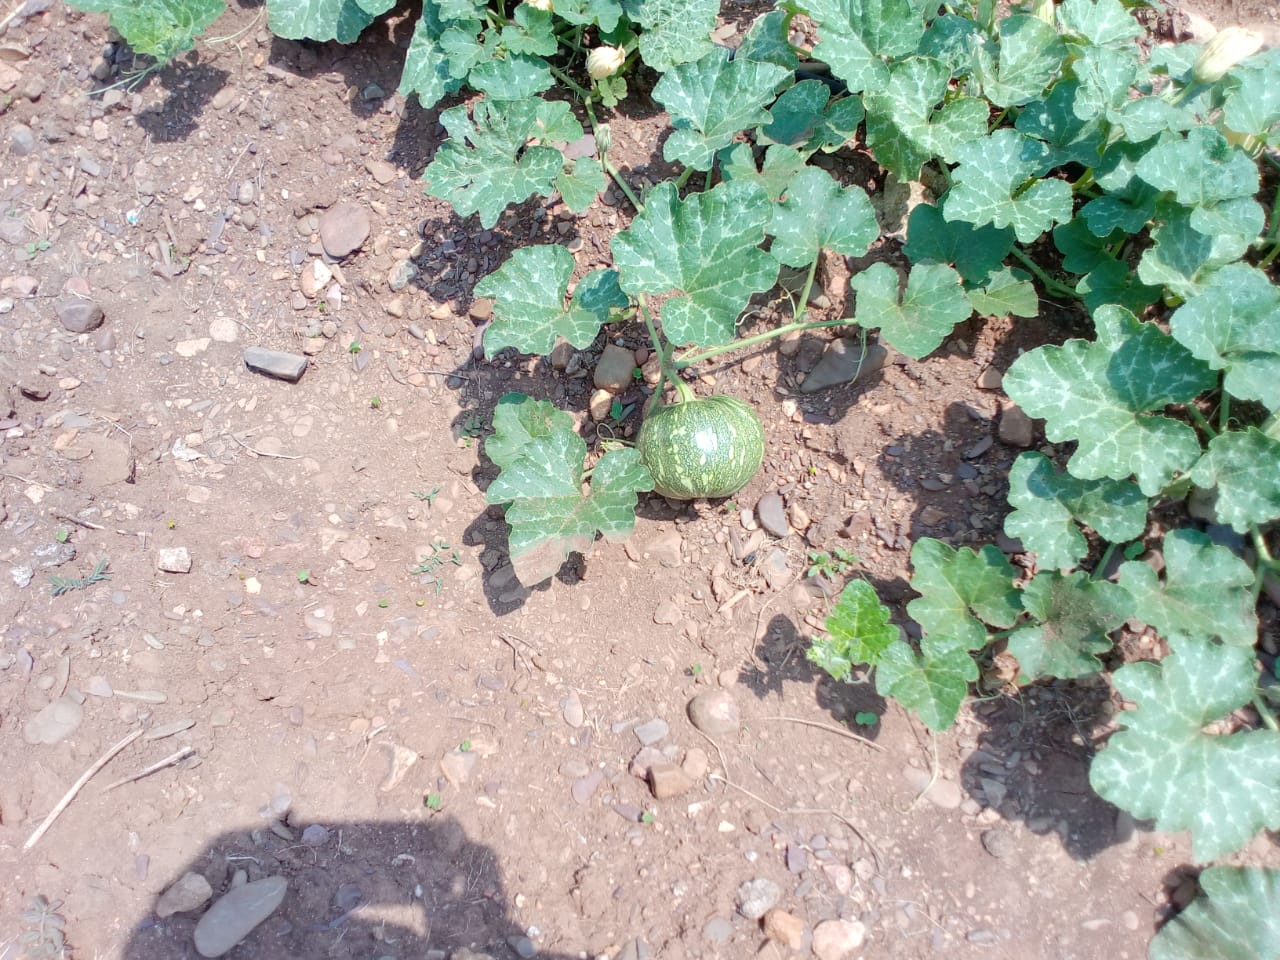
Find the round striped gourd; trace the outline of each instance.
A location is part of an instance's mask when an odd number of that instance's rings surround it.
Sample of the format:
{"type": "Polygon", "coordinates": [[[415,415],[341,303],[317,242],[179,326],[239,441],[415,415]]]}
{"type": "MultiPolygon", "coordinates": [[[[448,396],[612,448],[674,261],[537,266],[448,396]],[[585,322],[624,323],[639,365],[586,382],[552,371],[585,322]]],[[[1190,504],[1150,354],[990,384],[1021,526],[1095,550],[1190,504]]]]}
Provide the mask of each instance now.
{"type": "Polygon", "coordinates": [[[710,397],[689,399],[660,407],[645,418],[635,444],[654,481],[656,491],[669,498],[683,500],[726,497],[735,493],[747,484],[761,467],[764,454],[764,433],[760,420],[749,405],[732,396],[716,395],[710,397]]]}

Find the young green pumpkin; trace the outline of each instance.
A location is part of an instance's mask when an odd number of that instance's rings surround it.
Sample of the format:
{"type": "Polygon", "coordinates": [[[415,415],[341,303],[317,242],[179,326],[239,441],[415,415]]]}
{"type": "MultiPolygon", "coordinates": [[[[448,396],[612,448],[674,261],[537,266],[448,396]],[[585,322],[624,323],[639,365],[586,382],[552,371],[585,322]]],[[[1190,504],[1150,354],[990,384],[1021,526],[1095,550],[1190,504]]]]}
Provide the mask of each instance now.
{"type": "Polygon", "coordinates": [[[644,419],[635,445],[653,478],[655,491],[671,499],[685,500],[731,496],[746,485],[761,467],[764,453],[764,432],[759,418],[750,406],[735,397],[724,395],[697,398],[685,383],[677,382],[677,398],[675,402],[657,408],[644,419]]]}

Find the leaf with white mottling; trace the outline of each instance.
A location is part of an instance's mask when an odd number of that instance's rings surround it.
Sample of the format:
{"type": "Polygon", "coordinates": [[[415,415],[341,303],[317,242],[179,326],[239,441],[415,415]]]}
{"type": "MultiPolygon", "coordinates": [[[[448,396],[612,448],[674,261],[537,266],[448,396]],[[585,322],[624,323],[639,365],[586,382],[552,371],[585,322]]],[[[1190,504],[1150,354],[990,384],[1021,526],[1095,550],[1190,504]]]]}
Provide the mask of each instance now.
{"type": "Polygon", "coordinates": [[[554,7],[555,15],[569,23],[582,26],[597,24],[604,33],[612,32],[616,27],[623,14],[622,5],[616,0],[556,0],[554,7]]]}
{"type": "Polygon", "coordinates": [[[536,401],[518,394],[508,394],[499,401],[493,416],[494,433],[485,443],[485,452],[501,470],[485,492],[488,504],[506,504],[510,557],[519,581],[530,587],[556,574],[571,551],[586,552],[600,532],[609,543],[624,540],[634,528],[637,493],[652,489],[652,479],[634,447],[607,452],[593,467],[589,493],[583,494],[585,443],[575,432],[573,418],[546,401],[536,401]]]}
{"type": "Polygon", "coordinates": [[[468,77],[468,83],[476,89],[486,93],[491,101],[523,101],[550,88],[554,82],[547,64],[542,59],[521,55],[510,55],[505,57],[486,60],[472,69],[468,77]]]}
{"type": "MultiPolygon", "coordinates": [[[[127,39],[134,52],[153,57],[163,65],[193,46],[197,37],[226,10],[223,0],[76,0],[70,5],[82,10],[107,14],[111,26],[127,39]]],[[[356,24],[366,16],[360,9],[348,10],[345,2],[330,7],[317,21],[317,29],[326,30],[328,25],[320,25],[327,17],[345,14],[356,24]]],[[[282,9],[296,14],[299,9],[286,2],[282,9]]],[[[278,17],[273,8],[272,15],[278,17]]]]}
{"type": "Polygon", "coordinates": [[[336,40],[342,43],[354,43],[364,29],[376,18],[367,12],[354,0],[271,0],[267,5],[269,29],[277,36],[288,39],[308,39],[318,41],[336,40]]]}
{"type": "Polygon", "coordinates": [[[1234,72],[1240,84],[1228,93],[1224,107],[1223,119],[1227,128],[1242,134],[1273,138],[1273,130],[1280,121],[1280,55],[1273,53],[1259,66],[1240,67],[1234,72]]]}
{"type": "Polygon", "coordinates": [[[1004,529],[1007,535],[1021,540],[1026,549],[1036,554],[1039,567],[1043,569],[1072,567],[1088,554],[1088,544],[1076,523],[1085,524],[1111,543],[1121,543],[1141,537],[1146,527],[1148,500],[1132,482],[1111,480],[1083,480],[1057,471],[1047,458],[1036,452],[1024,452],[1014,461],[1009,474],[1009,504],[1015,508],[1004,520],[1004,529]]]}
{"type": "Polygon", "coordinates": [[[1260,189],[1257,164],[1240,149],[1229,144],[1217,129],[1207,125],[1193,128],[1184,139],[1176,134],[1167,134],[1138,162],[1137,173],[1142,179],[1159,190],[1172,192],[1180,204],[1191,205],[1252,196],[1260,189]]]}
{"type": "Polygon", "coordinates": [[[974,311],[983,316],[1015,316],[1027,318],[1038,316],[1040,312],[1039,296],[1028,275],[1007,267],[1003,267],[994,273],[980,286],[967,289],[966,295],[974,311]]]}
{"type": "Polygon", "coordinates": [[[774,209],[772,223],[766,230],[774,239],[769,252],[781,263],[796,268],[809,266],[823,248],[848,256],[862,256],[879,235],[879,227],[871,204],[864,190],[856,186],[842,187],[827,173],[814,167],[805,167],[787,186],[784,198],[774,209]]]}
{"type": "Polygon", "coordinates": [[[752,148],[747,144],[738,144],[719,152],[719,169],[726,182],[737,181],[754,183],[760,186],[772,201],[780,200],[787,187],[795,176],[806,168],[805,156],[793,147],[777,144],[767,147],[762,166],[757,169],[752,148]]]}
{"type": "Polygon", "coordinates": [[[996,106],[1007,108],[1024,104],[1037,98],[1056,76],[1067,53],[1067,48],[1054,27],[1033,15],[1015,14],[1001,19],[998,27],[999,43],[979,46],[976,51],[974,76],[981,82],[983,94],[996,106]]]}
{"type": "Polygon", "coordinates": [[[765,108],[785,81],[791,77],[791,71],[773,64],[739,59],[728,60],[728,51],[715,50],[695,62],[680,65],[668,70],[654,88],[653,97],[670,112],[673,131],[667,139],[663,151],[664,158],[700,170],[710,170],[716,151],[729,145],[741,130],[768,123],[771,117],[765,108]]]}
{"type": "Polygon", "coordinates": [[[857,292],[855,322],[866,329],[880,329],[883,335],[895,348],[916,359],[922,358],[935,350],[951,332],[954,327],[972,314],[973,308],[965,295],[958,272],[948,265],[928,264],[912,266],[905,291],[900,294],[899,273],[886,263],[878,262],[851,278],[850,285],[857,292]]]}
{"type": "Polygon", "coordinates": [[[487,55],[478,39],[482,26],[479,21],[443,21],[432,4],[426,4],[417,22],[407,51],[398,91],[406,97],[416,94],[422,107],[428,110],[445,96],[460,89],[470,69],[487,55]]]}
{"type": "Polygon", "coordinates": [[[834,75],[845,81],[850,91],[856,93],[882,86],[889,76],[884,58],[902,57],[913,53],[925,32],[923,18],[908,0],[796,0],[794,7],[802,11],[817,23],[820,40],[813,52],[814,59],[830,65],[834,75]]]}
{"type": "Polygon", "coordinates": [[[1202,489],[1216,489],[1215,514],[1219,522],[1230,524],[1238,533],[1246,533],[1253,524],[1264,524],[1280,518],[1280,442],[1251,426],[1248,430],[1222,433],[1210,442],[1208,451],[1191,472],[1192,481],[1202,489]]]}
{"type": "Polygon", "coordinates": [[[1112,259],[1105,259],[1077,284],[1076,290],[1091,313],[1095,313],[1105,305],[1117,305],[1137,315],[1159,299],[1164,291],[1160,288],[1143,284],[1126,263],[1112,259]]]}
{"type": "Polygon", "coordinates": [[[1169,322],[1172,335],[1195,356],[1216,370],[1225,370],[1225,387],[1235,398],[1260,400],[1272,411],[1280,409],[1280,292],[1259,269],[1240,263],[1226,266],[1213,275],[1207,288],[1175,311],[1169,322]]]}
{"type": "Polygon", "coordinates": [[[1072,192],[1069,183],[1055,179],[1036,179],[1050,152],[1050,148],[1009,128],[1003,128],[988,137],[960,145],[953,153],[959,164],[954,174],[954,184],[946,196],[944,213],[948,220],[962,219],[976,225],[992,224],[998,227],[1011,227],[1022,243],[1031,243],[1055,223],[1068,221],[1072,215],[1072,192]]]}
{"type": "Polygon", "coordinates": [[[566,205],[571,211],[581,212],[587,209],[606,186],[606,180],[600,162],[594,158],[584,157],[566,163],[565,167],[555,179],[555,185],[566,205]]]}
{"type": "Polygon", "coordinates": [[[1134,474],[1144,494],[1154,496],[1179,473],[1189,470],[1200,455],[1200,444],[1191,426],[1153,412],[1170,404],[1188,402],[1217,381],[1212,372],[1154,324],[1143,323],[1123,308],[1107,305],[1094,314],[1097,342],[1073,339],[1060,346],[1041,346],[1017,358],[1002,381],[1005,391],[1029,416],[1046,420],[1046,435],[1052,443],[1079,441],[1069,463],[1070,472],[1080,479],[1125,479],[1134,474]]]}
{"type": "Polygon", "coordinates": [[[1149,564],[1133,560],[1122,565],[1119,572],[1120,583],[1133,595],[1137,605],[1135,615],[1167,638],[1219,639],[1230,646],[1250,648],[1257,642],[1258,621],[1251,589],[1254,581],[1253,571],[1228,548],[1215,544],[1204,534],[1191,529],[1178,529],[1165,536],[1163,543],[1165,570],[1163,583],[1149,564]]]}
{"type": "Polygon", "coordinates": [[[661,305],[664,334],[674,343],[710,346],[732,342],[736,334],[737,319],[753,293],[771,288],[778,275],[778,262],[760,247],[773,211],[770,202],[758,184],[733,180],[681,201],[672,183],[661,183],[648,194],[643,212],[633,219],[629,228],[613,237],[611,246],[622,289],[631,295],[675,293],[661,305]]]}
{"type": "Polygon", "coordinates": [[[1143,32],[1143,28],[1120,0],[1064,0],[1057,8],[1058,18],[1065,33],[1097,46],[1112,44],[1128,44],[1143,32]]]}
{"type": "Polygon", "coordinates": [[[1129,616],[1133,603],[1128,593],[1114,583],[1092,579],[1084,571],[1076,570],[1065,574],[1042,570],[1022,591],[1022,603],[1035,622],[1018,628],[1008,637],[1008,650],[1018,660],[1022,677],[1029,680],[1047,676],[1066,679],[1082,677],[1099,672],[1103,666],[1098,657],[1113,647],[1109,634],[1121,626],[1129,616]]]}
{"type": "Polygon", "coordinates": [[[988,226],[976,227],[962,220],[948,220],[939,207],[922,202],[911,211],[908,221],[908,239],[903,251],[912,263],[948,263],[954,265],[967,284],[981,284],[998,268],[1013,246],[1014,239],[1011,231],[988,226]]]}
{"type": "Polygon", "coordinates": [[[1191,830],[1194,859],[1205,863],[1239,850],[1259,829],[1280,827],[1280,733],[1264,729],[1220,735],[1206,732],[1205,727],[1251,701],[1256,685],[1255,657],[1251,648],[1222,646],[1205,640],[1182,638],[1172,642],[1173,652],[1159,663],[1143,662],[1122,666],[1111,678],[1122,696],[1137,704],[1137,709],[1116,715],[1125,728],[1111,736],[1105,748],[1092,760],[1090,783],[1099,795],[1141,819],[1154,820],[1158,830],[1191,830]]]}
{"type": "Polygon", "coordinates": [[[1161,928],[1149,945],[1148,960],[1280,960],[1280,870],[1255,867],[1219,867],[1206,868],[1197,879],[1202,892],[1190,905],[1161,928]]]}
{"type": "Polygon", "coordinates": [[[969,689],[969,683],[978,678],[978,667],[970,654],[961,646],[939,642],[925,636],[918,653],[905,642],[894,643],[883,654],[875,672],[876,689],[882,696],[892,697],[905,707],[915,712],[926,726],[935,731],[947,730],[954,722],[969,689]]]}
{"type": "Polygon", "coordinates": [[[953,548],[933,538],[920,538],[911,550],[912,587],[923,596],[908,603],[907,612],[936,643],[945,643],[966,650],[977,650],[986,644],[988,637],[986,624],[1003,628],[1011,627],[1021,612],[1019,592],[1014,585],[1017,573],[1002,552],[992,544],[975,551],[969,547],[953,548]]]}
{"type": "Polygon", "coordinates": [[[616,270],[597,270],[582,279],[569,306],[565,306],[565,292],[574,268],[574,257],[562,246],[553,244],[517,249],[501,267],[481,280],[475,287],[475,295],[494,298],[494,318],[483,334],[486,355],[491,357],[504,347],[512,347],[524,353],[548,354],[560,336],[579,349],[589,347],[609,317],[609,309],[627,306],[628,300],[618,287],[616,270]]]}
{"type": "Polygon", "coordinates": [[[715,28],[719,5],[718,0],[622,0],[624,10],[630,19],[642,27],[639,43],[640,56],[648,66],[663,74],[676,65],[697,60],[715,48],[709,34],[715,28]]]}

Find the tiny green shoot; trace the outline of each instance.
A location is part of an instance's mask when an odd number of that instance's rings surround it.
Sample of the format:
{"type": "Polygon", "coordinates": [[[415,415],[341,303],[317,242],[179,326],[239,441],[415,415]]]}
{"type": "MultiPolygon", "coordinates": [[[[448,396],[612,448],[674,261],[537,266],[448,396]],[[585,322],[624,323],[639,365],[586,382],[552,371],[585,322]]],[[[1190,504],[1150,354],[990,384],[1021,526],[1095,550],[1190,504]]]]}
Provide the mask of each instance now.
{"type": "Polygon", "coordinates": [[[61,528],[55,534],[55,540],[59,543],[67,543],[70,537],[69,531],[64,528],[61,528]]]}
{"type": "Polygon", "coordinates": [[[439,811],[443,805],[443,798],[441,792],[428,792],[424,798],[424,804],[430,811],[439,811]]]}

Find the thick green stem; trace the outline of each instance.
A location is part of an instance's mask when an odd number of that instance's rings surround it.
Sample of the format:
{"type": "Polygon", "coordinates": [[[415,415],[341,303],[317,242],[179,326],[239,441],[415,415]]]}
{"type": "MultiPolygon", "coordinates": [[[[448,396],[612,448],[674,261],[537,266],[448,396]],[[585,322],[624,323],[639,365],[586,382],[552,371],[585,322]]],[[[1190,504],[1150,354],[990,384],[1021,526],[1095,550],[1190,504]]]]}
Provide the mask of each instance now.
{"type": "Polygon", "coordinates": [[[1188,404],[1185,408],[1192,421],[1203,430],[1210,439],[1217,436],[1217,432],[1208,421],[1197,407],[1192,404],[1188,404]]]}
{"type": "MultiPolygon", "coordinates": [[[[608,150],[607,143],[602,147],[597,139],[597,146],[602,167],[609,175],[627,198],[637,213],[641,213],[645,209],[620,173],[611,163],[608,159],[608,150]]],[[[584,105],[593,133],[602,126],[596,117],[591,99],[584,99],[584,105]]]]}
{"type": "Polygon", "coordinates": [[[695,171],[690,167],[686,167],[673,183],[677,192],[682,189],[695,171]]]}
{"type": "Polygon", "coordinates": [[[1047,293],[1063,298],[1080,299],[1079,295],[1075,290],[1052,278],[1025,252],[1015,245],[1010,251],[1011,255],[1032,273],[1041,283],[1047,293]]]}
{"type": "Polygon", "coordinates": [[[1221,395],[1219,410],[1218,425],[1219,432],[1224,432],[1229,429],[1230,423],[1230,396],[1224,391],[1221,395]]]}
{"type": "Polygon", "coordinates": [[[825,321],[793,322],[762,333],[736,340],[732,343],[675,358],[674,364],[677,369],[682,369],[732,351],[760,344],[794,332],[801,332],[837,326],[847,326],[854,322],[846,317],[825,321]]]}
{"type": "Polygon", "coordinates": [[[558,67],[552,64],[547,64],[553,75],[585,101],[589,104],[592,97],[592,93],[572,79],[568,74],[558,67]]]}
{"type": "Polygon", "coordinates": [[[1253,706],[1258,713],[1264,725],[1269,729],[1273,731],[1280,730],[1280,727],[1274,714],[1259,693],[1255,693],[1252,699],[1253,706]]]}
{"type": "Polygon", "coordinates": [[[673,362],[671,354],[671,347],[660,335],[648,309],[645,296],[641,293],[638,297],[638,307],[660,364],[660,377],[655,389],[655,395],[661,400],[665,382],[670,381],[681,394],[681,398],[685,399],[681,388],[688,389],[679,378],[678,365],[673,362]]]}
{"type": "Polygon", "coordinates": [[[1106,547],[1102,556],[1092,573],[1091,578],[1095,580],[1105,575],[1105,571],[1113,555],[1117,545],[1113,542],[1109,542],[1106,547]]]}

